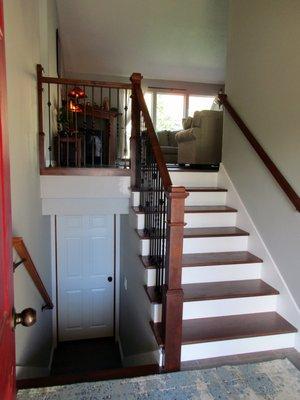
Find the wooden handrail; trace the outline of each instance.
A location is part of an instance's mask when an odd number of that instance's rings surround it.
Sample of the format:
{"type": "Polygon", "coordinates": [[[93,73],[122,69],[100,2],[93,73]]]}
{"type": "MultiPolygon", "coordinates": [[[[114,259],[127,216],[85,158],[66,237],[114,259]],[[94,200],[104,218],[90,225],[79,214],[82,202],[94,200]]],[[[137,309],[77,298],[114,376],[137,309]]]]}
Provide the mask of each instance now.
{"type": "MultiPolygon", "coordinates": [[[[46,77],[42,75],[41,74],[40,81],[40,82],[44,83],[55,84],[64,84],[71,85],[86,86],[86,87],[90,86],[102,88],[127,89],[128,90],[132,89],[131,88],[131,83],[113,82],[96,81],[90,80],[85,80],[66,78],[46,77]]],[[[37,67],[42,70],[42,66],[38,63],[37,67]]]]}
{"type": "Polygon", "coordinates": [[[155,159],[157,163],[163,184],[164,188],[166,192],[171,192],[172,183],[169,172],[167,168],[165,160],[160,146],[158,140],[147,106],[144,97],[141,87],[142,74],[137,73],[133,73],[130,79],[132,82],[132,88],[133,96],[135,96],[138,103],[139,109],[142,113],[147,131],[150,138],[151,144],[155,159]]]}
{"type": "Polygon", "coordinates": [[[24,262],[24,265],[35,285],[45,302],[45,304],[42,308],[42,310],[47,309],[53,309],[53,304],[41,279],[37,271],[35,266],[27,249],[22,238],[23,237],[13,237],[13,246],[18,254],[24,262]]]}
{"type": "Polygon", "coordinates": [[[218,97],[219,103],[223,105],[235,122],[254,149],[260,158],[268,169],[283,191],[293,204],[298,212],[300,212],[300,198],[298,195],[280,171],[250,130],[246,125],[237,112],[228,100],[227,95],[223,93],[219,93],[218,97]]]}

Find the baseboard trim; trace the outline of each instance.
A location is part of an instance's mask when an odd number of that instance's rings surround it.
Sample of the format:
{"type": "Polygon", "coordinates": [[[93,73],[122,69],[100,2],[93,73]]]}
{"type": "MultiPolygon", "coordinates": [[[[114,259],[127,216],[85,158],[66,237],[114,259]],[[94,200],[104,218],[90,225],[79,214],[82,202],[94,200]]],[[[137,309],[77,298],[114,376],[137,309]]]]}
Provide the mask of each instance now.
{"type": "Polygon", "coordinates": [[[95,371],[88,373],[84,373],[68,375],[64,375],[50,376],[38,378],[28,379],[17,379],[17,390],[32,388],[37,388],[55,386],[78,383],[85,382],[89,382],[107,380],[136,377],[149,375],[156,374],[160,372],[158,364],[151,364],[149,365],[141,365],[133,367],[120,368],[116,369],[110,369],[99,371],[95,371]]]}

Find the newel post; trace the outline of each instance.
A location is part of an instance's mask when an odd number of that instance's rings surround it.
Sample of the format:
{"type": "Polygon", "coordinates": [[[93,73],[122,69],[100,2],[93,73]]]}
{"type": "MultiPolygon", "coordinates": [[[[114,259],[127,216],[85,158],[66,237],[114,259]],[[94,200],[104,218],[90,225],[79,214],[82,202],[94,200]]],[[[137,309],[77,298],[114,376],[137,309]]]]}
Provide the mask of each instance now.
{"type": "Polygon", "coordinates": [[[165,371],[180,371],[182,336],[182,321],[183,299],[183,293],[181,281],[182,275],[183,231],[184,233],[184,213],[185,199],[188,195],[184,187],[172,187],[169,193],[168,198],[167,232],[166,249],[166,260],[165,283],[163,294],[162,324],[165,348],[165,354],[164,367],[165,371]]]}
{"type": "Polygon", "coordinates": [[[37,89],[38,111],[38,121],[39,143],[39,161],[40,169],[45,168],[45,155],[44,144],[45,134],[43,130],[43,104],[42,100],[43,94],[43,88],[42,83],[43,69],[41,65],[37,63],[37,89]]]}
{"type": "Polygon", "coordinates": [[[140,158],[141,154],[140,131],[140,110],[137,93],[139,91],[141,91],[141,81],[143,77],[140,73],[133,73],[130,78],[132,85],[132,125],[130,141],[131,177],[131,183],[132,187],[140,187],[140,158]]]}

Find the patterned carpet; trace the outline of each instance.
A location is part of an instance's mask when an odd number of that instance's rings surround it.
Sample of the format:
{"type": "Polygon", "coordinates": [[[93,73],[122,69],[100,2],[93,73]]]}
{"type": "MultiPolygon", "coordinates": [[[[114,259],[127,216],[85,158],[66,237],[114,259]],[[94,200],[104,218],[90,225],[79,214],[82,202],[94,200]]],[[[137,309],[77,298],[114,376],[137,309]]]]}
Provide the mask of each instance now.
{"type": "Polygon", "coordinates": [[[300,372],[286,358],[267,362],[234,366],[226,366],[204,370],[187,371],[169,374],[165,374],[129,379],[115,380],[91,383],[86,383],[46,388],[25,390],[19,391],[17,398],[19,400],[108,400],[117,400],[121,399],[132,400],[219,400],[293,400],[300,399],[300,372]]]}

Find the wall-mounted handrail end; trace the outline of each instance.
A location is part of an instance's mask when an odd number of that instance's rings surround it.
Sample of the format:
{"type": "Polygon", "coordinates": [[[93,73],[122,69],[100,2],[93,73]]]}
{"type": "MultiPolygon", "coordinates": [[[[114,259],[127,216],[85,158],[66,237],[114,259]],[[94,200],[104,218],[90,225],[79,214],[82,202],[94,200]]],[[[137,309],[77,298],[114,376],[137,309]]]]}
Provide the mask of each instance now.
{"type": "Polygon", "coordinates": [[[18,268],[17,267],[21,265],[25,262],[26,262],[26,259],[24,258],[22,259],[21,260],[17,262],[13,262],[13,272],[16,272],[14,271],[18,268]]]}
{"type": "Polygon", "coordinates": [[[54,308],[53,304],[46,304],[41,307],[41,311],[48,310],[52,310],[54,308]]]}

